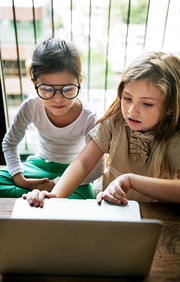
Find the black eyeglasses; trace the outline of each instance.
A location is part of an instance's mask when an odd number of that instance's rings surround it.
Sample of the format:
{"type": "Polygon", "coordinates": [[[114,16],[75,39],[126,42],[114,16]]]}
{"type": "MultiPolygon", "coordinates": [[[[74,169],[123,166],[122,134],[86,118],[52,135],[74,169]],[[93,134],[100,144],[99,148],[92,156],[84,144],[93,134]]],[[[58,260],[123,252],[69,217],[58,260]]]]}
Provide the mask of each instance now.
{"type": "Polygon", "coordinates": [[[38,86],[35,85],[35,88],[39,97],[46,100],[51,99],[55,94],[57,90],[61,91],[61,95],[62,94],[64,98],[69,99],[74,99],[79,93],[79,89],[80,91],[81,87],[80,85],[78,86],[74,84],[64,85],[52,85],[42,84],[38,86]],[[60,89],[56,89],[52,86],[64,86],[60,89]]]}

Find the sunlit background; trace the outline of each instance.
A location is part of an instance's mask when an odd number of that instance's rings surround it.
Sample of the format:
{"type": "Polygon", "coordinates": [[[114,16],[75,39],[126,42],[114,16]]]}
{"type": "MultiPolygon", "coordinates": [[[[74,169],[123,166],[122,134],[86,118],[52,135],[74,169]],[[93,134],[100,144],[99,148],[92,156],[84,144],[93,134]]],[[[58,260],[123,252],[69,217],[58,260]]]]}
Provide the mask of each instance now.
{"type": "MultiPolygon", "coordinates": [[[[6,107],[7,119],[7,128],[11,122],[20,104],[23,100],[35,94],[28,72],[28,68],[35,45],[50,37],[58,38],[74,42],[81,51],[82,55],[84,78],[82,89],[81,98],[91,103],[100,118],[106,109],[110,106],[116,95],[116,90],[122,74],[125,69],[136,57],[144,52],[157,50],[173,53],[179,57],[180,51],[180,41],[179,37],[180,19],[180,0],[60,0],[0,0],[0,39],[1,61],[1,79],[3,87],[4,99],[4,106],[6,107]]],[[[36,143],[36,131],[31,124],[20,146],[20,150],[21,154],[35,153],[36,143]]]]}

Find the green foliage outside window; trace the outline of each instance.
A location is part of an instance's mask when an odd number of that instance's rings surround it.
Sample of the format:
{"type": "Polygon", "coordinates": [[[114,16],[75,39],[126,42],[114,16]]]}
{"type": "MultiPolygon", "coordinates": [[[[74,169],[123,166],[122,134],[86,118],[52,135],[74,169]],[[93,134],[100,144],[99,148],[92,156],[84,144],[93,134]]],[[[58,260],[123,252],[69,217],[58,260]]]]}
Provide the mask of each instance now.
{"type": "MultiPolygon", "coordinates": [[[[130,21],[131,24],[140,24],[145,23],[146,19],[147,11],[148,0],[132,0],[131,2],[130,21]]],[[[122,1],[117,1],[116,4],[116,8],[119,9],[119,16],[123,17],[122,18],[122,21],[127,24],[128,5],[129,1],[128,0],[124,0],[122,1]]]]}

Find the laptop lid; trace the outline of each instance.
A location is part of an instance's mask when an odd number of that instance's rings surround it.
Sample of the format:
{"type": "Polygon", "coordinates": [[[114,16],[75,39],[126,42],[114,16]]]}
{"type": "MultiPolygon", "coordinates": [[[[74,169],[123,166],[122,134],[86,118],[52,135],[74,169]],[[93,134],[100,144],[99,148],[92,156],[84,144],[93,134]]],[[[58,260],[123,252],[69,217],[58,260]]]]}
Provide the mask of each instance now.
{"type": "Polygon", "coordinates": [[[65,275],[102,276],[120,276],[124,277],[139,276],[143,277],[148,275],[151,265],[162,225],[161,221],[153,220],[145,220],[133,222],[113,221],[81,220],[36,219],[22,219],[0,218],[0,273],[17,274],[65,275]]]}

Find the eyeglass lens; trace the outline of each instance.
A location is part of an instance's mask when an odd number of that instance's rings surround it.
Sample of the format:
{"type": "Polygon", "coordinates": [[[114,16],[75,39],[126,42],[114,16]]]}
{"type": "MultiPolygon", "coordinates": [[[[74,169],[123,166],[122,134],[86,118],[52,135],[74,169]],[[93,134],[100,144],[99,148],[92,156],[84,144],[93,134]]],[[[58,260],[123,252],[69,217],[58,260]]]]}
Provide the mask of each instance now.
{"type": "MultiPolygon", "coordinates": [[[[54,94],[54,90],[55,91],[58,89],[54,89],[52,86],[44,85],[40,85],[38,88],[38,93],[42,98],[47,99],[51,98],[54,94]]],[[[70,99],[75,97],[78,93],[79,89],[78,90],[78,86],[72,85],[67,85],[65,86],[61,89],[62,93],[64,96],[65,97],[70,99]]]]}

